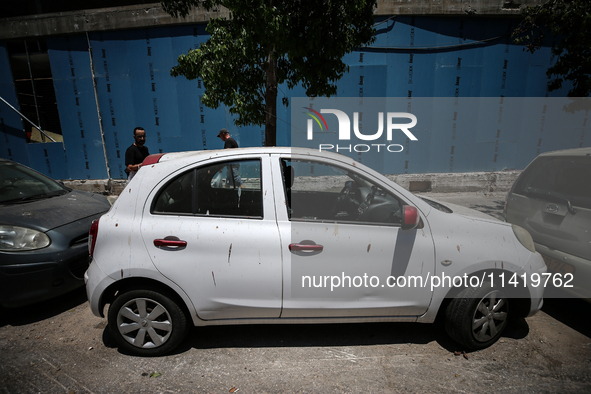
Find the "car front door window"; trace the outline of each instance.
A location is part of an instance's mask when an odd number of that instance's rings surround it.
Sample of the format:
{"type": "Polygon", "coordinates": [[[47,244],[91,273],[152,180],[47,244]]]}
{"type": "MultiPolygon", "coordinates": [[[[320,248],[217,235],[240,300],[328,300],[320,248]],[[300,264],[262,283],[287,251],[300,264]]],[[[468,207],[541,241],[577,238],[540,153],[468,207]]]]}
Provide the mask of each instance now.
{"type": "Polygon", "coordinates": [[[287,201],[291,220],[318,221],[330,221],[384,225],[401,225],[401,201],[382,187],[357,173],[324,163],[303,161],[294,161],[282,159],[285,177],[291,177],[288,187],[286,182],[287,201]]]}

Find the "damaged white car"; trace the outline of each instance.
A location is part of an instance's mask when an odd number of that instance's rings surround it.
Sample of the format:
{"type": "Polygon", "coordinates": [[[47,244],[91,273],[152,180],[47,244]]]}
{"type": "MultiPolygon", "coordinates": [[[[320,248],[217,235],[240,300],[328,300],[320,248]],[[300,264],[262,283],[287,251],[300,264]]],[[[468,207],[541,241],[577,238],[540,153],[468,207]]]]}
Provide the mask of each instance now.
{"type": "Polygon", "coordinates": [[[92,225],[89,242],[92,261],[85,278],[92,313],[100,317],[108,303],[108,326],[121,347],[134,354],[152,356],[166,354],[176,347],[193,325],[383,322],[432,322],[443,317],[448,334],[468,350],[490,346],[501,336],[510,316],[531,316],[541,308],[544,286],[535,280],[546,274],[546,267],[527,230],[506,223],[454,214],[444,206],[417,197],[376,172],[350,158],[341,155],[298,148],[250,148],[151,155],[108,212],[92,225]]]}

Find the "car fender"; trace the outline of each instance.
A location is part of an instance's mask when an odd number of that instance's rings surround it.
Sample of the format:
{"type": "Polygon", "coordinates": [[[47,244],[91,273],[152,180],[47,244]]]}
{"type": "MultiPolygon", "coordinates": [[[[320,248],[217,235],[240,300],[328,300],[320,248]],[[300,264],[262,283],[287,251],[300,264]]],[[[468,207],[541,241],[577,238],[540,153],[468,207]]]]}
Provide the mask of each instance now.
{"type": "Polygon", "coordinates": [[[93,263],[85,275],[85,280],[87,287],[87,294],[90,301],[90,306],[94,315],[104,317],[101,305],[104,305],[102,298],[105,294],[109,294],[108,289],[112,287],[117,288],[131,286],[136,287],[144,281],[148,280],[156,282],[168,288],[181,298],[190,315],[193,325],[203,325],[203,321],[198,316],[195,307],[185,292],[173,282],[169,280],[157,271],[145,269],[130,269],[126,272],[122,272],[119,281],[112,277],[117,276],[117,272],[102,272],[102,276],[94,271],[98,270],[102,271],[99,264],[93,263]]]}
{"type": "MultiPolygon", "coordinates": [[[[99,227],[93,259],[93,263],[90,268],[102,270],[102,274],[90,275],[91,278],[99,277],[102,279],[96,283],[87,283],[87,291],[93,313],[98,316],[102,316],[100,309],[102,293],[110,286],[117,282],[131,278],[135,280],[150,279],[159,282],[173,290],[184,302],[190,314],[194,324],[198,325],[200,321],[193,304],[183,290],[165,277],[155,268],[143,242],[136,219],[142,215],[135,215],[135,199],[134,194],[142,189],[135,186],[134,191],[127,187],[110,211],[99,219],[99,227]],[[121,251],[119,255],[113,255],[113,250],[121,251]]],[[[139,180],[135,185],[139,187],[139,180]]]]}
{"type": "MultiPolygon", "coordinates": [[[[513,273],[520,275],[545,272],[545,265],[540,255],[529,251],[518,241],[510,225],[503,222],[469,217],[432,210],[429,220],[435,245],[436,263],[434,276],[427,281],[433,292],[432,302],[428,312],[419,318],[419,322],[433,322],[444,299],[455,289],[460,288],[453,285],[455,279],[455,284],[481,286],[483,282],[490,281],[492,273],[507,273],[502,284],[497,280],[492,284],[507,286],[507,281],[512,277],[513,273]],[[471,276],[476,276],[478,280],[474,279],[470,282],[471,276]]],[[[544,289],[533,289],[528,283],[526,289],[532,300],[541,298],[544,289]]]]}

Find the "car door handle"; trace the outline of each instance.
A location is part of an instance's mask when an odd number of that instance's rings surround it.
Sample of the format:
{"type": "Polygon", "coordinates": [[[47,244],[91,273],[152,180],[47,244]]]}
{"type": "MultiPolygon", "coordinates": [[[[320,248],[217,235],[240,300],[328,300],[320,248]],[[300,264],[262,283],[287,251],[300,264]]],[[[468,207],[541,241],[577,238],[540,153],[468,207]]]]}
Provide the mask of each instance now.
{"type": "Polygon", "coordinates": [[[306,240],[298,243],[289,244],[289,250],[293,253],[297,255],[304,256],[310,256],[318,254],[322,252],[324,247],[321,245],[315,243],[312,241],[306,240]]]}
{"type": "Polygon", "coordinates": [[[176,237],[166,237],[163,239],[155,239],[153,242],[155,246],[164,250],[181,250],[186,248],[187,242],[180,239],[176,237]]]}

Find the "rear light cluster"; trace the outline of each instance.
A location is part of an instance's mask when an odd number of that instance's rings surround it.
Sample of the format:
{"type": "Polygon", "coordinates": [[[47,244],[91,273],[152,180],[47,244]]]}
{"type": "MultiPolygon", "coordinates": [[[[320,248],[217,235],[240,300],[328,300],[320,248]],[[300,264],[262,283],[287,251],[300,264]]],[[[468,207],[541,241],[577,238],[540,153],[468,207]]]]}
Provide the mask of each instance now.
{"type": "Polygon", "coordinates": [[[96,242],[97,235],[98,233],[99,219],[95,219],[92,223],[89,233],[88,242],[89,254],[91,258],[93,255],[94,250],[96,242]]]}

